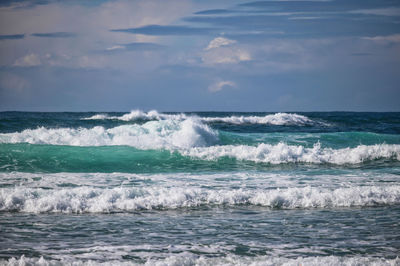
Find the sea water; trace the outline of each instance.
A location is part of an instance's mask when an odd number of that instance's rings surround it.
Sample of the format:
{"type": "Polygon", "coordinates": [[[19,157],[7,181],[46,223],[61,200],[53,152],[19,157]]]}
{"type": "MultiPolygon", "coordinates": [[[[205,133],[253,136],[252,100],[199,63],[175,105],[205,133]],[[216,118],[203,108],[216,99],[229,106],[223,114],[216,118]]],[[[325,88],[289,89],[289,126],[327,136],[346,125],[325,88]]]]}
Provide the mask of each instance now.
{"type": "Polygon", "coordinates": [[[357,113],[335,112],[313,113],[225,113],[214,112],[176,113],[145,112],[137,110],[128,113],[52,113],[0,112],[0,265],[129,265],[136,264],[159,265],[400,265],[400,134],[400,113],[357,113]]]}

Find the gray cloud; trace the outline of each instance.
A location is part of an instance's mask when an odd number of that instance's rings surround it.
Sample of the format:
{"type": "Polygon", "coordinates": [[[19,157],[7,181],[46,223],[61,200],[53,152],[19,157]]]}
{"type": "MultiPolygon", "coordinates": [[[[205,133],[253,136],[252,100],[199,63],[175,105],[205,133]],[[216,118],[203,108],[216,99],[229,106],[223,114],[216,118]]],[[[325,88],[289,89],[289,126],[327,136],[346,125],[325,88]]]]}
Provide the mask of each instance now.
{"type": "Polygon", "coordinates": [[[25,36],[25,34],[16,34],[14,35],[0,35],[0,40],[8,40],[23,39],[25,36]]]}
{"type": "Polygon", "coordinates": [[[132,42],[134,43],[120,44],[113,45],[100,52],[113,53],[117,53],[129,51],[156,51],[166,47],[165,46],[159,44],[147,42],[132,42]]]}
{"type": "Polygon", "coordinates": [[[52,32],[50,33],[34,33],[30,35],[33,36],[38,37],[51,38],[66,38],[75,37],[76,35],[75,33],[67,32],[52,32]]]}
{"type": "Polygon", "coordinates": [[[196,12],[193,14],[200,15],[209,15],[224,14],[231,13],[231,11],[227,9],[212,9],[208,10],[205,10],[196,12]]]}
{"type": "Polygon", "coordinates": [[[114,32],[122,32],[136,34],[153,35],[157,36],[168,35],[203,35],[212,34],[218,30],[215,28],[194,27],[188,26],[176,26],[154,25],[148,25],[141,27],[136,28],[118,29],[113,29],[109,31],[114,32]]]}

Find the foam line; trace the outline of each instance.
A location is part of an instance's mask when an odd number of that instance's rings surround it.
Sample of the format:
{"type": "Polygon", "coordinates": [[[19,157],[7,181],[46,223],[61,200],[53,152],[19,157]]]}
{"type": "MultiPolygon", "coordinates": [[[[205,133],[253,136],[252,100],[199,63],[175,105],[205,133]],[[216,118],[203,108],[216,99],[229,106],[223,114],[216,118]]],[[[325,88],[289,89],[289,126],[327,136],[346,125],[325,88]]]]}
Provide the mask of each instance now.
{"type": "Polygon", "coordinates": [[[145,265],[149,266],[180,265],[241,265],[264,266],[282,265],[289,266],[307,265],[312,266],[318,266],[322,265],[331,266],[335,266],[339,265],[344,266],[367,265],[382,266],[394,266],[400,264],[400,258],[391,259],[362,256],[364,257],[356,256],[352,257],[328,256],[308,257],[288,258],[276,256],[264,256],[248,257],[233,255],[228,255],[224,257],[208,257],[201,255],[200,256],[188,253],[167,256],[164,258],[148,258],[144,264],[138,264],[131,261],[112,260],[108,261],[103,261],[74,259],[70,256],[60,260],[44,259],[43,257],[37,258],[29,258],[22,255],[19,259],[13,258],[8,260],[0,259],[0,264],[10,266],[33,265],[44,265],[48,266],[63,265],[72,265],[76,266],[91,265],[145,265]]]}
{"type": "Polygon", "coordinates": [[[42,144],[60,145],[81,146],[98,146],[125,145],[135,147],[141,149],[180,149],[213,145],[218,139],[218,134],[213,130],[193,117],[185,120],[172,120],[150,121],[142,125],[125,125],[107,129],[103,127],[99,126],[89,129],[85,128],[64,128],[50,129],[42,127],[33,130],[28,129],[21,132],[0,134],[0,143],[19,143],[42,144]]]}
{"type": "Polygon", "coordinates": [[[256,146],[238,145],[237,146],[231,145],[204,147],[195,147],[191,149],[180,151],[183,155],[206,160],[215,160],[224,157],[234,158],[240,160],[275,164],[290,163],[309,163],[320,164],[324,163],[341,165],[350,164],[357,164],[378,159],[392,159],[400,161],[400,145],[392,144],[360,145],[354,148],[333,149],[331,148],[322,148],[319,143],[315,144],[313,148],[305,148],[304,146],[292,145],[281,143],[274,145],[262,143],[256,146]]]}
{"type": "Polygon", "coordinates": [[[400,186],[357,186],[332,189],[312,187],[290,188],[285,189],[245,190],[241,189],[221,190],[215,190],[204,188],[172,187],[121,188],[105,189],[86,187],[56,189],[50,190],[38,188],[27,188],[23,187],[5,188],[0,189],[0,211],[13,211],[33,213],[97,213],[126,212],[156,209],[171,209],[221,205],[233,206],[238,205],[254,205],[282,209],[325,208],[357,207],[391,205],[400,204],[400,186]]]}
{"type": "MultiPolygon", "coordinates": [[[[287,113],[276,113],[263,116],[238,116],[216,117],[200,117],[198,118],[204,122],[220,122],[232,124],[255,124],[278,125],[296,125],[300,126],[316,124],[324,124],[321,122],[316,122],[303,115],[287,113]]],[[[121,116],[110,116],[106,114],[97,114],[87,118],[83,118],[83,120],[105,120],[105,119],[126,121],[147,120],[164,120],[168,119],[179,120],[184,120],[192,117],[185,114],[166,114],[160,113],[154,110],[153,111],[145,112],[139,110],[135,110],[121,116]]]]}

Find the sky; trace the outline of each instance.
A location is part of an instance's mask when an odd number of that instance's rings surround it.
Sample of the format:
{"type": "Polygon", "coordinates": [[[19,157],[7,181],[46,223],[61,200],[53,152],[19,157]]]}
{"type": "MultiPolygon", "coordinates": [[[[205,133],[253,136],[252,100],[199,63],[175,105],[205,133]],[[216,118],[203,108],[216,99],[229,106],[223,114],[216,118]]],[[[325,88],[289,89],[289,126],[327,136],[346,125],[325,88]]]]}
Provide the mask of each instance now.
{"type": "Polygon", "coordinates": [[[170,111],[400,111],[400,0],[353,0],[309,1],[287,0],[276,1],[198,0],[172,0],[102,1],[88,0],[76,1],[16,0],[12,1],[2,0],[0,4],[0,111],[128,111],[136,109],[170,111]]]}

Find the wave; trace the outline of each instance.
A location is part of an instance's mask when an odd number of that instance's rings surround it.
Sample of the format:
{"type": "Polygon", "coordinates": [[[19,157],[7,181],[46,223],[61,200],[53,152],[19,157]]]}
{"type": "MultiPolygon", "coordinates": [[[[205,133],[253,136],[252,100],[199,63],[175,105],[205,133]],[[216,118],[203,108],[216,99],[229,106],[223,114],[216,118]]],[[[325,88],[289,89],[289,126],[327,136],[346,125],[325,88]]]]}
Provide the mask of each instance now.
{"type": "Polygon", "coordinates": [[[100,126],[92,128],[66,128],[50,129],[46,128],[28,129],[21,132],[0,134],[0,143],[21,143],[78,146],[112,146],[119,145],[130,146],[142,150],[168,150],[172,152],[179,152],[181,155],[196,159],[207,160],[217,160],[221,158],[232,158],[238,160],[273,164],[296,163],[331,164],[341,165],[350,164],[358,164],[379,159],[387,159],[400,161],[400,144],[392,144],[359,145],[352,148],[348,147],[337,149],[322,147],[320,143],[316,143],[311,149],[300,145],[290,145],[282,142],[275,144],[261,143],[255,146],[247,145],[221,145],[219,138],[219,133],[195,118],[189,118],[181,121],[173,120],[150,121],[140,125],[124,125],[108,129],[100,126]]]}
{"type": "Polygon", "coordinates": [[[219,117],[206,117],[200,118],[206,122],[221,122],[233,124],[258,124],[281,125],[311,125],[317,123],[305,116],[297,114],[283,113],[277,113],[273,114],[264,116],[241,116],[219,117]]]}
{"type": "Polygon", "coordinates": [[[35,129],[27,129],[21,132],[0,134],[0,143],[19,143],[42,144],[59,145],[82,146],[98,146],[125,145],[134,147],[140,149],[181,149],[195,147],[208,146],[214,144],[218,139],[218,133],[194,118],[189,118],[181,121],[174,120],[150,121],[142,125],[125,125],[107,129],[101,126],[94,127],[89,129],[85,128],[66,128],[50,129],[42,127],[35,129]]]}
{"type": "Polygon", "coordinates": [[[334,208],[347,207],[358,207],[392,205],[400,204],[400,186],[357,186],[333,189],[309,187],[263,190],[245,190],[241,189],[231,190],[216,190],[201,188],[183,188],[175,187],[169,188],[159,187],[102,189],[89,187],[85,187],[51,190],[39,188],[26,188],[22,187],[4,188],[0,190],[0,211],[12,211],[34,213],[99,213],[128,212],[157,209],[158,210],[221,205],[225,206],[246,205],[264,206],[274,209],[334,208]]]}
{"type": "Polygon", "coordinates": [[[180,120],[184,120],[190,117],[184,114],[166,114],[160,113],[155,110],[150,111],[148,112],[144,112],[140,110],[134,110],[129,113],[121,116],[110,116],[106,114],[97,114],[90,117],[84,118],[81,119],[84,120],[107,120],[105,119],[114,120],[128,121],[143,120],[163,120],[167,119],[180,120]]]}
{"type": "Polygon", "coordinates": [[[143,263],[135,263],[131,261],[127,261],[113,260],[101,262],[92,260],[86,260],[74,259],[71,257],[59,260],[45,259],[43,257],[37,258],[28,258],[22,255],[19,259],[13,258],[6,260],[0,260],[0,264],[9,266],[32,265],[47,265],[51,266],[60,265],[73,265],[77,266],[82,265],[153,265],[157,266],[166,265],[245,265],[262,266],[283,265],[290,266],[307,265],[314,266],[322,265],[333,266],[340,265],[344,266],[363,265],[388,266],[398,265],[400,262],[400,258],[390,259],[373,257],[359,256],[350,257],[330,256],[306,257],[290,258],[267,256],[248,257],[233,255],[228,255],[224,257],[209,257],[201,255],[196,255],[189,253],[181,255],[170,255],[159,259],[149,258],[143,263]]]}
{"type": "Polygon", "coordinates": [[[229,145],[206,147],[195,147],[191,149],[180,151],[183,155],[206,160],[216,160],[223,157],[227,157],[241,160],[273,164],[292,163],[308,163],[321,164],[323,163],[341,165],[350,164],[358,164],[379,159],[392,159],[400,161],[400,145],[392,144],[360,145],[354,148],[345,148],[339,149],[325,148],[321,148],[320,143],[316,143],[313,148],[308,148],[298,145],[290,145],[283,143],[272,145],[262,143],[256,146],[238,145],[229,145]]]}
{"type": "MultiPolygon", "coordinates": [[[[328,125],[321,122],[316,122],[303,115],[287,113],[276,113],[263,116],[239,116],[217,117],[199,117],[200,120],[204,122],[220,122],[232,124],[258,124],[281,125],[295,125],[300,126],[317,124],[321,124],[328,125]]],[[[167,119],[178,120],[184,120],[194,116],[189,116],[185,114],[166,114],[160,113],[154,110],[148,112],[144,112],[139,110],[135,110],[121,116],[110,116],[106,114],[97,114],[87,118],[83,118],[83,120],[103,120],[107,119],[114,120],[130,121],[143,120],[163,120],[167,119]]]]}

